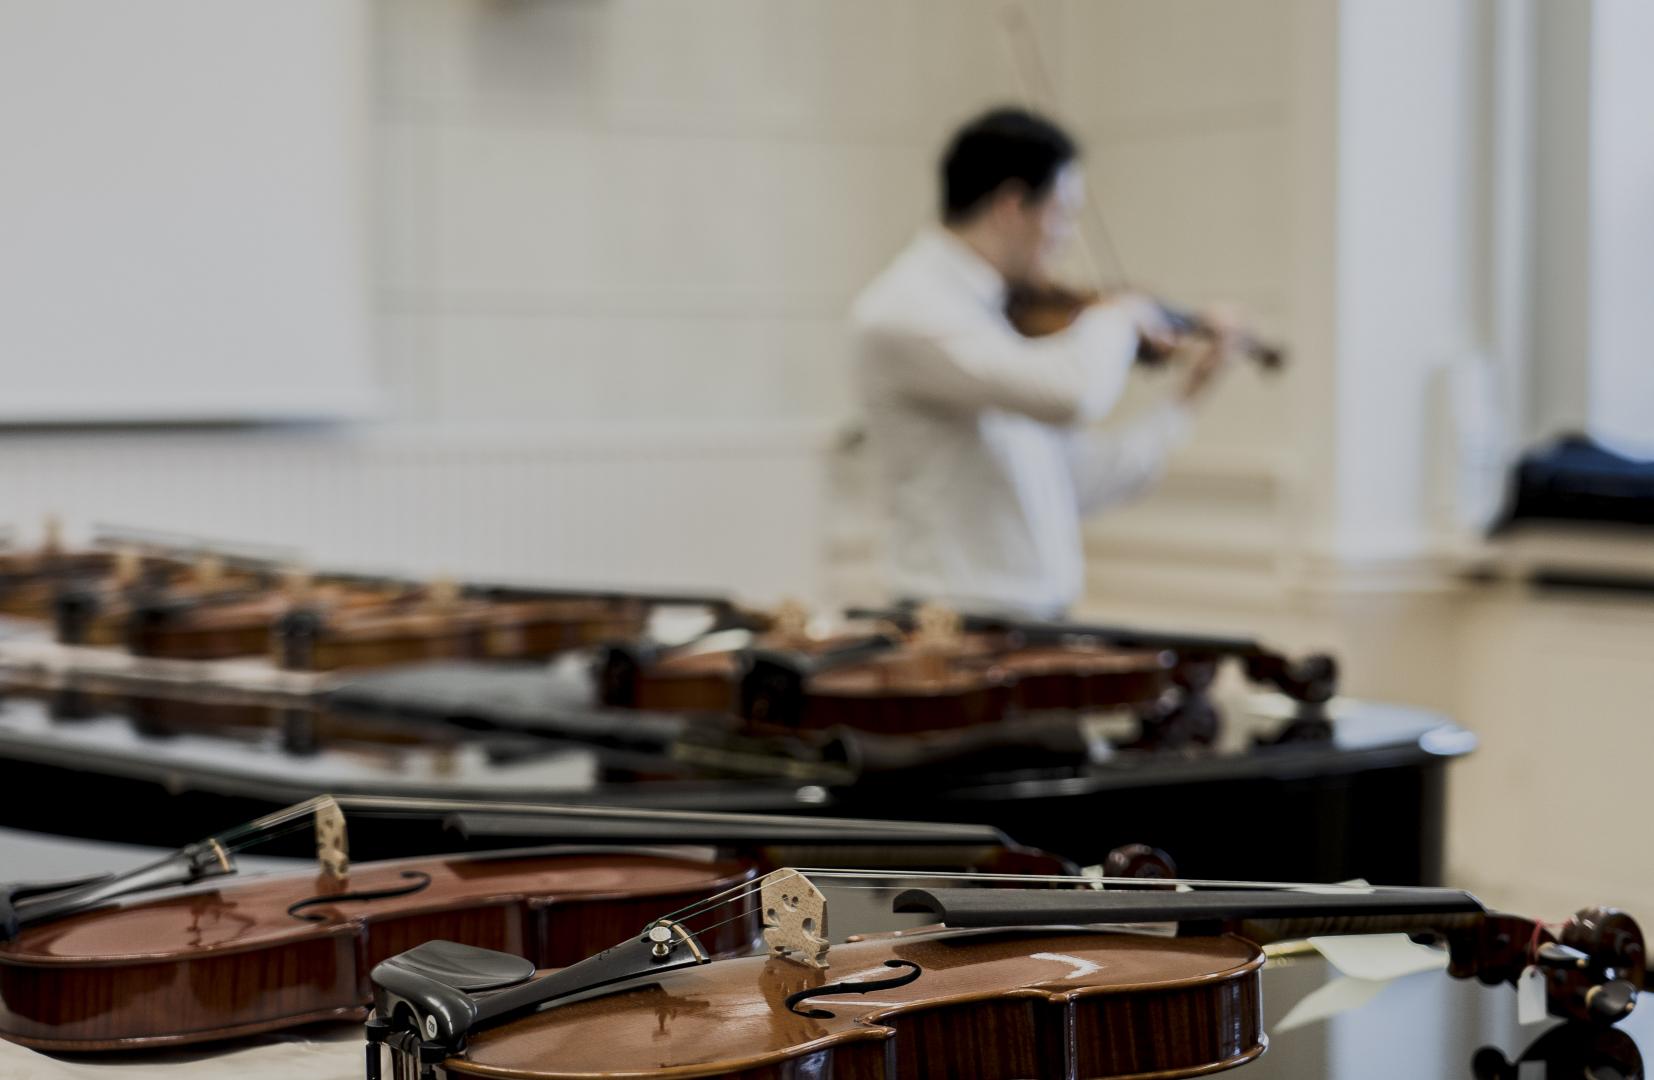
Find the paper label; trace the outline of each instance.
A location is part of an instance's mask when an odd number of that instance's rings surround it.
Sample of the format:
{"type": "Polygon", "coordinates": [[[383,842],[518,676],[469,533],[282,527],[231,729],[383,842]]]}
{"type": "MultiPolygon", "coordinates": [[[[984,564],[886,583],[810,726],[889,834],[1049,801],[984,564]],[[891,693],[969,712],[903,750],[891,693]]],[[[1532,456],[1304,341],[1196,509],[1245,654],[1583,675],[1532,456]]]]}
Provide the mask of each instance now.
{"type": "Polygon", "coordinates": [[[1547,1007],[1546,979],[1543,971],[1536,966],[1528,966],[1520,975],[1517,984],[1517,1014],[1519,1024],[1525,1026],[1541,1023],[1547,1019],[1548,1012],[1547,1007]]]}
{"type": "Polygon", "coordinates": [[[1418,944],[1403,934],[1316,936],[1308,939],[1309,943],[1343,974],[1360,979],[1384,981],[1422,972],[1443,970],[1447,965],[1448,957],[1445,951],[1418,944]]]}

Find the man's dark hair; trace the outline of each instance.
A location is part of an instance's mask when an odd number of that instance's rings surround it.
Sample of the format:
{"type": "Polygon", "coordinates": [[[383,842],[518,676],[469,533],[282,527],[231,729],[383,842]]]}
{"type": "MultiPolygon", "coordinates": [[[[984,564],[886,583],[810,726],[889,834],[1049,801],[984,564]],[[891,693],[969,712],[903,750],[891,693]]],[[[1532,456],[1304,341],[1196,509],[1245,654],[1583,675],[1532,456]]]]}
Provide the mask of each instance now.
{"type": "Polygon", "coordinates": [[[1021,108],[1000,108],[988,112],[962,127],[951,140],[941,163],[943,220],[953,223],[967,219],[1007,181],[1018,181],[1026,187],[1030,200],[1042,197],[1049,189],[1059,168],[1079,156],[1076,143],[1051,121],[1021,108]]]}

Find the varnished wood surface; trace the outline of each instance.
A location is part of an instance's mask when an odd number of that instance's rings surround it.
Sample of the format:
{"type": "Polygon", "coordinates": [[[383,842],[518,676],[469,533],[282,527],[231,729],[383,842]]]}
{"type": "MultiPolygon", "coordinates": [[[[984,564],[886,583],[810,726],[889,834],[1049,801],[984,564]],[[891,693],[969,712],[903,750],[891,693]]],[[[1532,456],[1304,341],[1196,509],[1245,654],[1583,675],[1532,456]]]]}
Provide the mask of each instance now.
{"type": "Polygon", "coordinates": [[[1019,648],[996,657],[996,663],[1013,682],[1015,706],[1025,710],[1066,709],[1070,710],[1103,709],[1152,701],[1171,688],[1174,666],[1172,655],[1163,652],[1133,651],[1094,647],[1051,646],[1019,648]]]}
{"type": "Polygon", "coordinates": [[[461,601],[450,605],[402,610],[372,610],[328,613],[313,643],[293,654],[278,641],[275,651],[278,664],[309,670],[333,670],[422,660],[466,658],[521,659],[548,657],[564,650],[641,635],[647,625],[649,605],[639,600],[555,599],[512,601],[461,601]]]}
{"type": "Polygon", "coordinates": [[[1173,659],[1167,653],[1078,646],[1022,646],[1005,648],[989,635],[970,635],[956,652],[904,648],[860,664],[819,673],[809,679],[801,726],[818,730],[839,725],[893,734],[917,734],[999,722],[1020,712],[1052,710],[1082,711],[1150,703],[1171,688],[1176,671],[1173,659]]]}
{"type": "MultiPolygon", "coordinates": [[[[340,884],[313,872],[234,880],[28,927],[13,941],[0,943],[0,1035],[41,1049],[78,1050],[128,1048],[148,1043],[201,1041],[293,1024],[363,1008],[369,997],[367,974],[375,963],[430,939],[441,938],[524,954],[543,966],[569,964],[635,933],[651,919],[750,876],[747,865],[643,854],[581,853],[527,858],[480,857],[407,860],[360,865],[340,884]],[[321,919],[313,923],[288,914],[289,905],[312,896],[378,890],[411,884],[410,871],[431,874],[431,885],[408,895],[375,900],[345,900],[306,909],[321,919]]],[[[737,951],[751,942],[756,923],[750,918],[725,925],[705,943],[713,950],[737,951]]]]}
{"type": "Polygon", "coordinates": [[[682,1080],[715,1076],[745,1080],[817,1077],[839,1080],[1175,1077],[1197,1076],[1242,1064],[1264,1050],[1257,981],[1263,959],[1254,946],[1234,937],[1177,939],[1078,932],[1033,934],[947,932],[871,939],[834,947],[827,972],[757,956],[677,972],[623,992],[554,1008],[472,1037],[466,1052],[443,1065],[445,1076],[564,1080],[622,1077],[682,1080]],[[831,982],[889,978],[890,957],[914,961],[924,973],[907,986],[862,995],[843,993],[811,999],[802,1007],[826,1009],[834,1016],[819,1020],[789,1012],[783,1000],[794,991],[831,982]]]}

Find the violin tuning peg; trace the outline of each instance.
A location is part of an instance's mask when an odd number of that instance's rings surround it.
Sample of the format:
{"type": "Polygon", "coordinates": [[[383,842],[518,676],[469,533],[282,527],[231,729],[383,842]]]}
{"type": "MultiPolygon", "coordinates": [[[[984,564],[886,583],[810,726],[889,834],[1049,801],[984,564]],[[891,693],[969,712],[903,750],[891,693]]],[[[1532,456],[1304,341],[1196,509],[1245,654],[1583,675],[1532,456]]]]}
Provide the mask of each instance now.
{"type": "Polygon", "coordinates": [[[1591,1020],[1604,1025],[1615,1024],[1631,1012],[1635,1006],[1638,990],[1629,981],[1616,979],[1594,987],[1587,991],[1585,999],[1586,1009],[1591,1020]]]}
{"type": "Polygon", "coordinates": [[[1132,878],[1149,880],[1177,878],[1176,864],[1166,852],[1145,844],[1132,844],[1112,849],[1103,864],[1105,876],[1111,878],[1132,878]]]}
{"type": "Polygon", "coordinates": [[[1589,957],[1583,951],[1558,943],[1550,942],[1542,945],[1536,950],[1535,959],[1538,966],[1545,968],[1583,968],[1589,963],[1589,957]]]}

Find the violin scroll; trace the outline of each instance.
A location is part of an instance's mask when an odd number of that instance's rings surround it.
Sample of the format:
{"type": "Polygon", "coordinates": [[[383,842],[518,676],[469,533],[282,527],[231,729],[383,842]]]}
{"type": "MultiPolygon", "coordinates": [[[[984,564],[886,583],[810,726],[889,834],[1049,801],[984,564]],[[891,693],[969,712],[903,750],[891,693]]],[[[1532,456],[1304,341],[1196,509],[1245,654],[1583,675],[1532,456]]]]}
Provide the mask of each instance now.
{"type": "Polygon", "coordinates": [[[1315,653],[1295,659],[1266,649],[1244,658],[1246,678],[1253,683],[1273,685],[1289,698],[1307,704],[1323,704],[1336,694],[1339,672],[1336,659],[1329,654],[1315,653]]]}
{"type": "Polygon", "coordinates": [[[1503,914],[1488,914],[1471,932],[1448,934],[1449,974],[1464,978],[1474,977],[1487,984],[1508,983],[1515,985],[1528,968],[1536,967],[1544,974],[1548,1011],[1556,1017],[1603,1026],[1615,1024],[1632,1010],[1647,978],[1645,945],[1641,930],[1631,916],[1615,909],[1594,907],[1581,910],[1557,931],[1539,922],[1503,914]]]}
{"type": "Polygon", "coordinates": [[[1175,879],[1178,875],[1174,860],[1165,852],[1144,843],[1124,845],[1111,850],[1105,860],[1103,867],[1105,877],[1139,879],[1149,882],[1175,879]]]}

